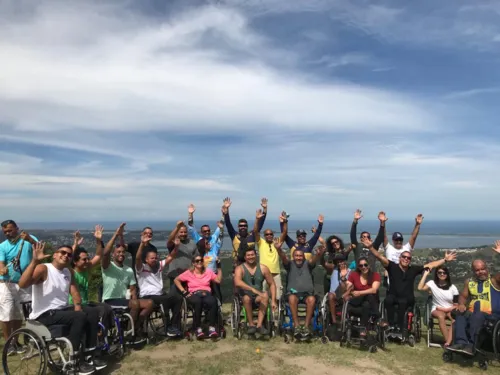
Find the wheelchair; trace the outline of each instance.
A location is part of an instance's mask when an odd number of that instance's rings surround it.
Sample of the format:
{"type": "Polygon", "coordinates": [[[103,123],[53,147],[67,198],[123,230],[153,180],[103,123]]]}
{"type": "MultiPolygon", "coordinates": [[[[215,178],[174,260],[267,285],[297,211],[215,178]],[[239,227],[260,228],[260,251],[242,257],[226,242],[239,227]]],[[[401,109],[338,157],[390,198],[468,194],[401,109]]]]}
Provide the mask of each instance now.
{"type": "MultiPolygon", "coordinates": [[[[412,308],[410,308],[405,312],[404,321],[406,325],[399,330],[389,327],[385,331],[385,341],[397,341],[403,344],[407,343],[410,347],[414,347],[416,343],[420,343],[422,335],[421,315],[419,307],[416,303],[412,308]]],[[[384,306],[384,301],[380,300],[379,311],[383,320],[388,321],[387,312],[384,306]]],[[[395,304],[395,314],[397,314],[399,306],[395,304]]]]}
{"type": "Polygon", "coordinates": [[[338,329],[342,318],[343,300],[341,297],[336,300],[335,314],[337,319],[337,323],[333,325],[328,297],[328,293],[326,293],[323,298],[320,307],[321,316],[323,319],[322,324],[325,336],[327,336],[330,341],[341,341],[342,331],[338,329]]]}
{"type": "MultiPolygon", "coordinates": [[[[242,296],[237,293],[234,297],[232,304],[230,320],[230,324],[233,335],[235,337],[239,340],[241,340],[243,336],[247,331],[248,325],[247,326],[248,320],[247,314],[242,302],[242,296]]],[[[276,331],[274,325],[274,315],[272,309],[271,303],[269,303],[266,312],[263,324],[269,333],[269,337],[276,337],[276,331]]],[[[258,306],[256,303],[253,307],[253,319],[257,319],[258,311],[258,306]]],[[[255,338],[255,335],[250,335],[249,337],[255,338]]]]}
{"type": "Polygon", "coordinates": [[[478,337],[478,344],[476,347],[476,353],[472,356],[465,354],[453,352],[445,349],[442,355],[443,362],[451,362],[455,360],[456,356],[460,356],[471,359],[478,358],[478,364],[480,369],[487,370],[490,364],[494,361],[500,362],[500,319],[497,317],[491,317],[486,319],[478,337]]]}
{"type": "MultiPolygon", "coordinates": [[[[439,323],[437,318],[433,317],[431,312],[432,306],[432,295],[430,295],[426,301],[424,313],[424,323],[427,328],[427,347],[442,347],[442,345],[436,342],[435,337],[435,333],[434,331],[436,326],[439,327],[439,323]]],[[[449,321],[448,327],[451,327],[451,321],[449,321]]]]}
{"type": "MultiPolygon", "coordinates": [[[[279,301],[278,309],[279,313],[278,316],[277,331],[279,335],[283,337],[285,343],[289,343],[293,341],[311,341],[311,335],[298,339],[294,337],[293,330],[294,324],[290,307],[288,303],[288,296],[283,293],[283,286],[282,289],[282,295],[279,301]]],[[[323,304],[318,295],[314,295],[316,301],[312,319],[313,338],[319,338],[323,344],[327,344],[329,340],[326,334],[327,327],[324,326],[324,315],[323,317],[324,309],[320,307],[323,304]]],[[[299,301],[298,306],[298,314],[299,320],[305,318],[306,314],[306,305],[303,301],[299,301]]]]}
{"type": "Polygon", "coordinates": [[[3,349],[2,362],[4,374],[9,375],[18,373],[21,374],[45,375],[48,369],[54,373],[65,374],[72,374],[76,372],[77,359],[70,341],[64,336],[67,336],[69,327],[65,325],[53,325],[48,327],[35,320],[28,319],[31,311],[31,302],[23,302],[21,304],[26,323],[25,327],[17,330],[11,334],[7,340],[3,349]],[[25,353],[7,356],[9,346],[19,343],[25,347],[25,353]]]}
{"type": "MultiPolygon", "coordinates": [[[[188,303],[186,298],[183,297],[181,309],[181,331],[184,335],[184,337],[190,341],[193,341],[196,336],[193,331],[194,327],[193,328],[192,323],[194,312],[193,307],[188,303]],[[189,325],[189,320],[191,320],[191,325],[189,325]]],[[[218,306],[217,322],[216,327],[215,326],[218,336],[212,339],[215,341],[220,338],[225,339],[226,337],[226,331],[224,327],[224,321],[222,311],[222,305],[220,300],[214,296],[216,298],[218,306]]],[[[208,330],[208,315],[205,309],[202,313],[202,329],[206,334],[208,330]]]]}
{"type": "Polygon", "coordinates": [[[368,348],[369,352],[373,353],[377,352],[378,348],[385,349],[386,335],[385,328],[381,327],[379,324],[381,317],[370,317],[367,326],[362,326],[360,317],[351,313],[351,308],[352,306],[348,303],[343,303],[341,313],[341,328],[342,336],[340,342],[340,347],[350,347],[354,344],[358,345],[362,348],[368,348]],[[360,334],[362,330],[366,330],[366,337],[362,338],[360,334]]]}

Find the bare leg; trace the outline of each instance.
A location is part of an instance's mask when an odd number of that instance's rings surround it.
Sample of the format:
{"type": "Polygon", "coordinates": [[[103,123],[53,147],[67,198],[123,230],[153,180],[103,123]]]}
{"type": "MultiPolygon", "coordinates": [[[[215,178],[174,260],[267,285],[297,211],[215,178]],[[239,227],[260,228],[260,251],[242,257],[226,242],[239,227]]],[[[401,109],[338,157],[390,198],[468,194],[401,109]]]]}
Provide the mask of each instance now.
{"type": "Polygon", "coordinates": [[[329,293],[328,296],[328,301],[330,309],[331,317],[333,325],[334,324],[336,324],[336,295],[333,293],[329,293]]]}
{"type": "Polygon", "coordinates": [[[315,303],[316,301],[314,296],[308,296],[306,300],[306,311],[305,326],[308,327],[310,326],[312,317],[314,312],[315,303]]]}
{"type": "Polygon", "coordinates": [[[259,297],[257,297],[256,302],[259,302],[259,308],[258,317],[257,328],[263,327],[262,326],[268,306],[269,300],[270,299],[266,291],[266,298],[263,299],[259,297]]]}
{"type": "Polygon", "coordinates": [[[291,311],[293,323],[293,327],[296,328],[301,324],[299,324],[298,313],[298,299],[296,295],[292,294],[290,294],[288,300],[289,306],[291,311]]]}
{"type": "Polygon", "coordinates": [[[253,327],[255,325],[253,320],[252,301],[251,297],[247,295],[244,295],[242,299],[242,302],[244,306],[246,312],[248,325],[249,327],[253,327]]]}
{"type": "Polygon", "coordinates": [[[445,339],[445,343],[449,345],[451,342],[449,332],[448,328],[446,324],[446,313],[442,311],[441,311],[436,310],[432,311],[432,316],[437,318],[439,322],[439,327],[444,339],[445,339]]]}

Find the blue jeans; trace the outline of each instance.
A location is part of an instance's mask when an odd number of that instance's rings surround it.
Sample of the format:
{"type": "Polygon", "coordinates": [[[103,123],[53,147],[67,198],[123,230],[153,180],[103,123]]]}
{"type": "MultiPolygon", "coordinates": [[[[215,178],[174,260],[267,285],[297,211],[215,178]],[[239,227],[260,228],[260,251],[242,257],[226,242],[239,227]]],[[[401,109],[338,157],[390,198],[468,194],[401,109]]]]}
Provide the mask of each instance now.
{"type": "Polygon", "coordinates": [[[486,317],[489,315],[480,311],[477,311],[472,313],[468,312],[461,314],[457,315],[455,320],[454,327],[455,328],[454,341],[455,344],[470,344],[475,345],[477,339],[480,331],[484,324],[486,317]]]}

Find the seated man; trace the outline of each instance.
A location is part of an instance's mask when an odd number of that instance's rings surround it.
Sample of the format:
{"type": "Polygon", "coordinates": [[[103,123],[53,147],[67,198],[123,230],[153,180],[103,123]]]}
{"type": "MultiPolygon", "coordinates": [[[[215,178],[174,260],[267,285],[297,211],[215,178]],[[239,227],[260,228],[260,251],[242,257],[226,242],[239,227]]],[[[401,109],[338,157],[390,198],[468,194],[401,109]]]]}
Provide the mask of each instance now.
{"type": "Polygon", "coordinates": [[[405,315],[407,311],[413,308],[415,302],[414,291],[414,282],[417,276],[422,274],[425,269],[431,269],[439,266],[445,263],[456,259],[456,253],[450,253],[446,252],[444,258],[424,265],[410,265],[412,257],[410,251],[403,251],[400,255],[399,264],[388,259],[376,250],[372,243],[367,237],[361,241],[381,263],[387,271],[389,279],[389,288],[384,303],[390,327],[399,331],[405,328],[405,315]],[[397,322],[395,318],[395,307],[398,306],[397,317],[397,322]]]}
{"type": "Polygon", "coordinates": [[[114,246],[116,239],[122,235],[126,223],[122,223],[105,247],[102,259],[103,301],[111,306],[126,307],[130,308],[130,314],[134,321],[135,333],[136,339],[141,342],[142,331],[147,318],[153,310],[153,301],[146,299],[137,299],[136,284],[132,268],[124,264],[125,256],[125,250],[122,245],[118,245],[113,252],[113,261],[111,261],[111,251],[114,246]],[[126,299],[127,289],[130,289],[130,300],[126,299]]]}
{"type": "Polygon", "coordinates": [[[314,294],[314,286],[312,272],[316,264],[316,261],[322,257],[326,249],[324,246],[318,248],[316,253],[309,261],[305,259],[304,251],[301,249],[296,249],[293,253],[293,261],[289,261],[287,257],[281,249],[282,244],[277,240],[275,246],[278,251],[284,267],[287,271],[287,286],[286,293],[292,316],[295,337],[306,337],[312,335],[312,329],[310,326],[316,302],[314,294]],[[304,326],[299,326],[298,311],[298,304],[301,302],[306,304],[306,314],[304,326]]]}
{"type": "Polygon", "coordinates": [[[73,251],[70,246],[62,246],[55,252],[51,263],[41,264],[42,261],[51,256],[44,254],[44,244],[40,242],[34,245],[32,260],[19,281],[19,287],[26,288],[33,285],[32,294],[32,311],[29,318],[38,321],[48,327],[55,325],[64,325],[69,327],[68,339],[72,344],[78,369],[78,374],[90,374],[99,369],[106,367],[106,363],[100,359],[93,358],[93,363],[85,361],[84,354],[80,349],[80,344],[83,336],[86,335],[86,351],[90,356],[90,360],[94,356],[97,342],[98,322],[98,310],[89,308],[86,312],[82,312],[81,298],[75,283],[72,271],[69,266],[73,251]],[[68,306],[68,297],[71,292],[75,306],[68,306]]]}
{"type": "MultiPolygon", "coordinates": [[[[473,355],[480,344],[477,342],[480,331],[486,319],[492,317],[496,319],[500,319],[500,273],[491,276],[485,262],[481,260],[475,260],[472,264],[472,269],[474,274],[473,278],[465,280],[464,287],[459,297],[458,311],[454,325],[455,329],[454,340],[454,344],[448,348],[448,350],[465,353],[469,355],[473,355]],[[467,313],[466,301],[470,300],[467,313]]],[[[500,241],[497,241],[494,250],[500,254],[500,241]]]]}
{"type": "MultiPolygon", "coordinates": [[[[152,250],[146,250],[145,263],[142,262],[143,257],[143,253],[147,247],[149,239],[148,235],[141,235],[141,242],[136,255],[135,264],[137,279],[139,286],[140,298],[152,300],[157,305],[163,305],[166,320],[169,321],[169,313],[171,309],[173,316],[179,315],[182,303],[182,297],[177,293],[172,293],[166,294],[163,289],[163,277],[162,272],[172,261],[175,258],[180,241],[178,237],[175,240],[175,247],[164,260],[158,262],[158,253],[152,250]]],[[[181,336],[181,331],[177,325],[171,326],[167,323],[167,335],[171,337],[181,336]]]]}
{"type": "Polygon", "coordinates": [[[268,284],[271,291],[271,298],[273,311],[277,309],[276,298],[276,286],[268,267],[258,263],[255,248],[247,246],[244,257],[245,262],[235,268],[235,285],[239,290],[246,312],[248,323],[248,335],[254,335],[257,329],[261,335],[268,335],[269,331],[262,325],[266,314],[269,302],[269,296],[267,292],[263,290],[264,279],[268,284]],[[257,328],[253,319],[253,306],[259,305],[257,328]]]}

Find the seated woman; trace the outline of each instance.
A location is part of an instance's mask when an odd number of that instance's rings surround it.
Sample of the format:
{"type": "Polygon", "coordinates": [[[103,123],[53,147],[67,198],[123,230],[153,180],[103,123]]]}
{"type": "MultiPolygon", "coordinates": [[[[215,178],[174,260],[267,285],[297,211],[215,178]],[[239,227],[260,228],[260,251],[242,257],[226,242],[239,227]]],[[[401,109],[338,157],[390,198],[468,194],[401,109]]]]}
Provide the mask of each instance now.
{"type": "MultiPolygon", "coordinates": [[[[371,270],[367,257],[361,256],[357,262],[357,268],[349,274],[347,282],[347,290],[343,297],[345,301],[349,301],[350,307],[350,312],[355,315],[361,316],[361,326],[365,328],[367,327],[370,317],[379,317],[378,304],[378,290],[380,286],[380,274],[371,270]]],[[[366,337],[366,328],[359,333],[361,338],[366,337]]]]}
{"type": "Polygon", "coordinates": [[[347,264],[347,256],[341,252],[332,254],[330,258],[333,269],[331,277],[330,287],[328,295],[328,300],[331,316],[332,324],[336,325],[337,321],[336,309],[337,301],[342,298],[347,289],[347,282],[350,272],[351,272],[347,264]]]}
{"type": "Polygon", "coordinates": [[[451,314],[451,312],[457,308],[459,292],[455,285],[452,284],[448,268],[444,266],[440,266],[435,269],[434,280],[431,280],[426,283],[426,279],[431,271],[430,269],[426,268],[418,285],[418,290],[425,291],[429,291],[432,295],[432,302],[431,315],[438,319],[441,332],[445,340],[444,346],[446,347],[450,346],[452,339],[452,327],[448,328],[446,324],[446,319],[453,321],[451,314]]]}
{"type": "Polygon", "coordinates": [[[222,282],[222,271],[220,261],[217,260],[216,265],[218,270],[217,274],[205,267],[203,257],[197,254],[192,261],[192,268],[184,272],[175,278],[174,282],[176,286],[182,294],[193,307],[194,311],[193,320],[193,326],[196,330],[196,337],[201,338],[205,335],[201,327],[201,317],[204,306],[208,311],[209,325],[209,337],[217,337],[217,331],[215,327],[217,323],[218,305],[217,300],[212,294],[210,285],[212,281],[218,284],[222,282]],[[187,283],[187,290],[183,287],[182,283],[187,283]]]}

